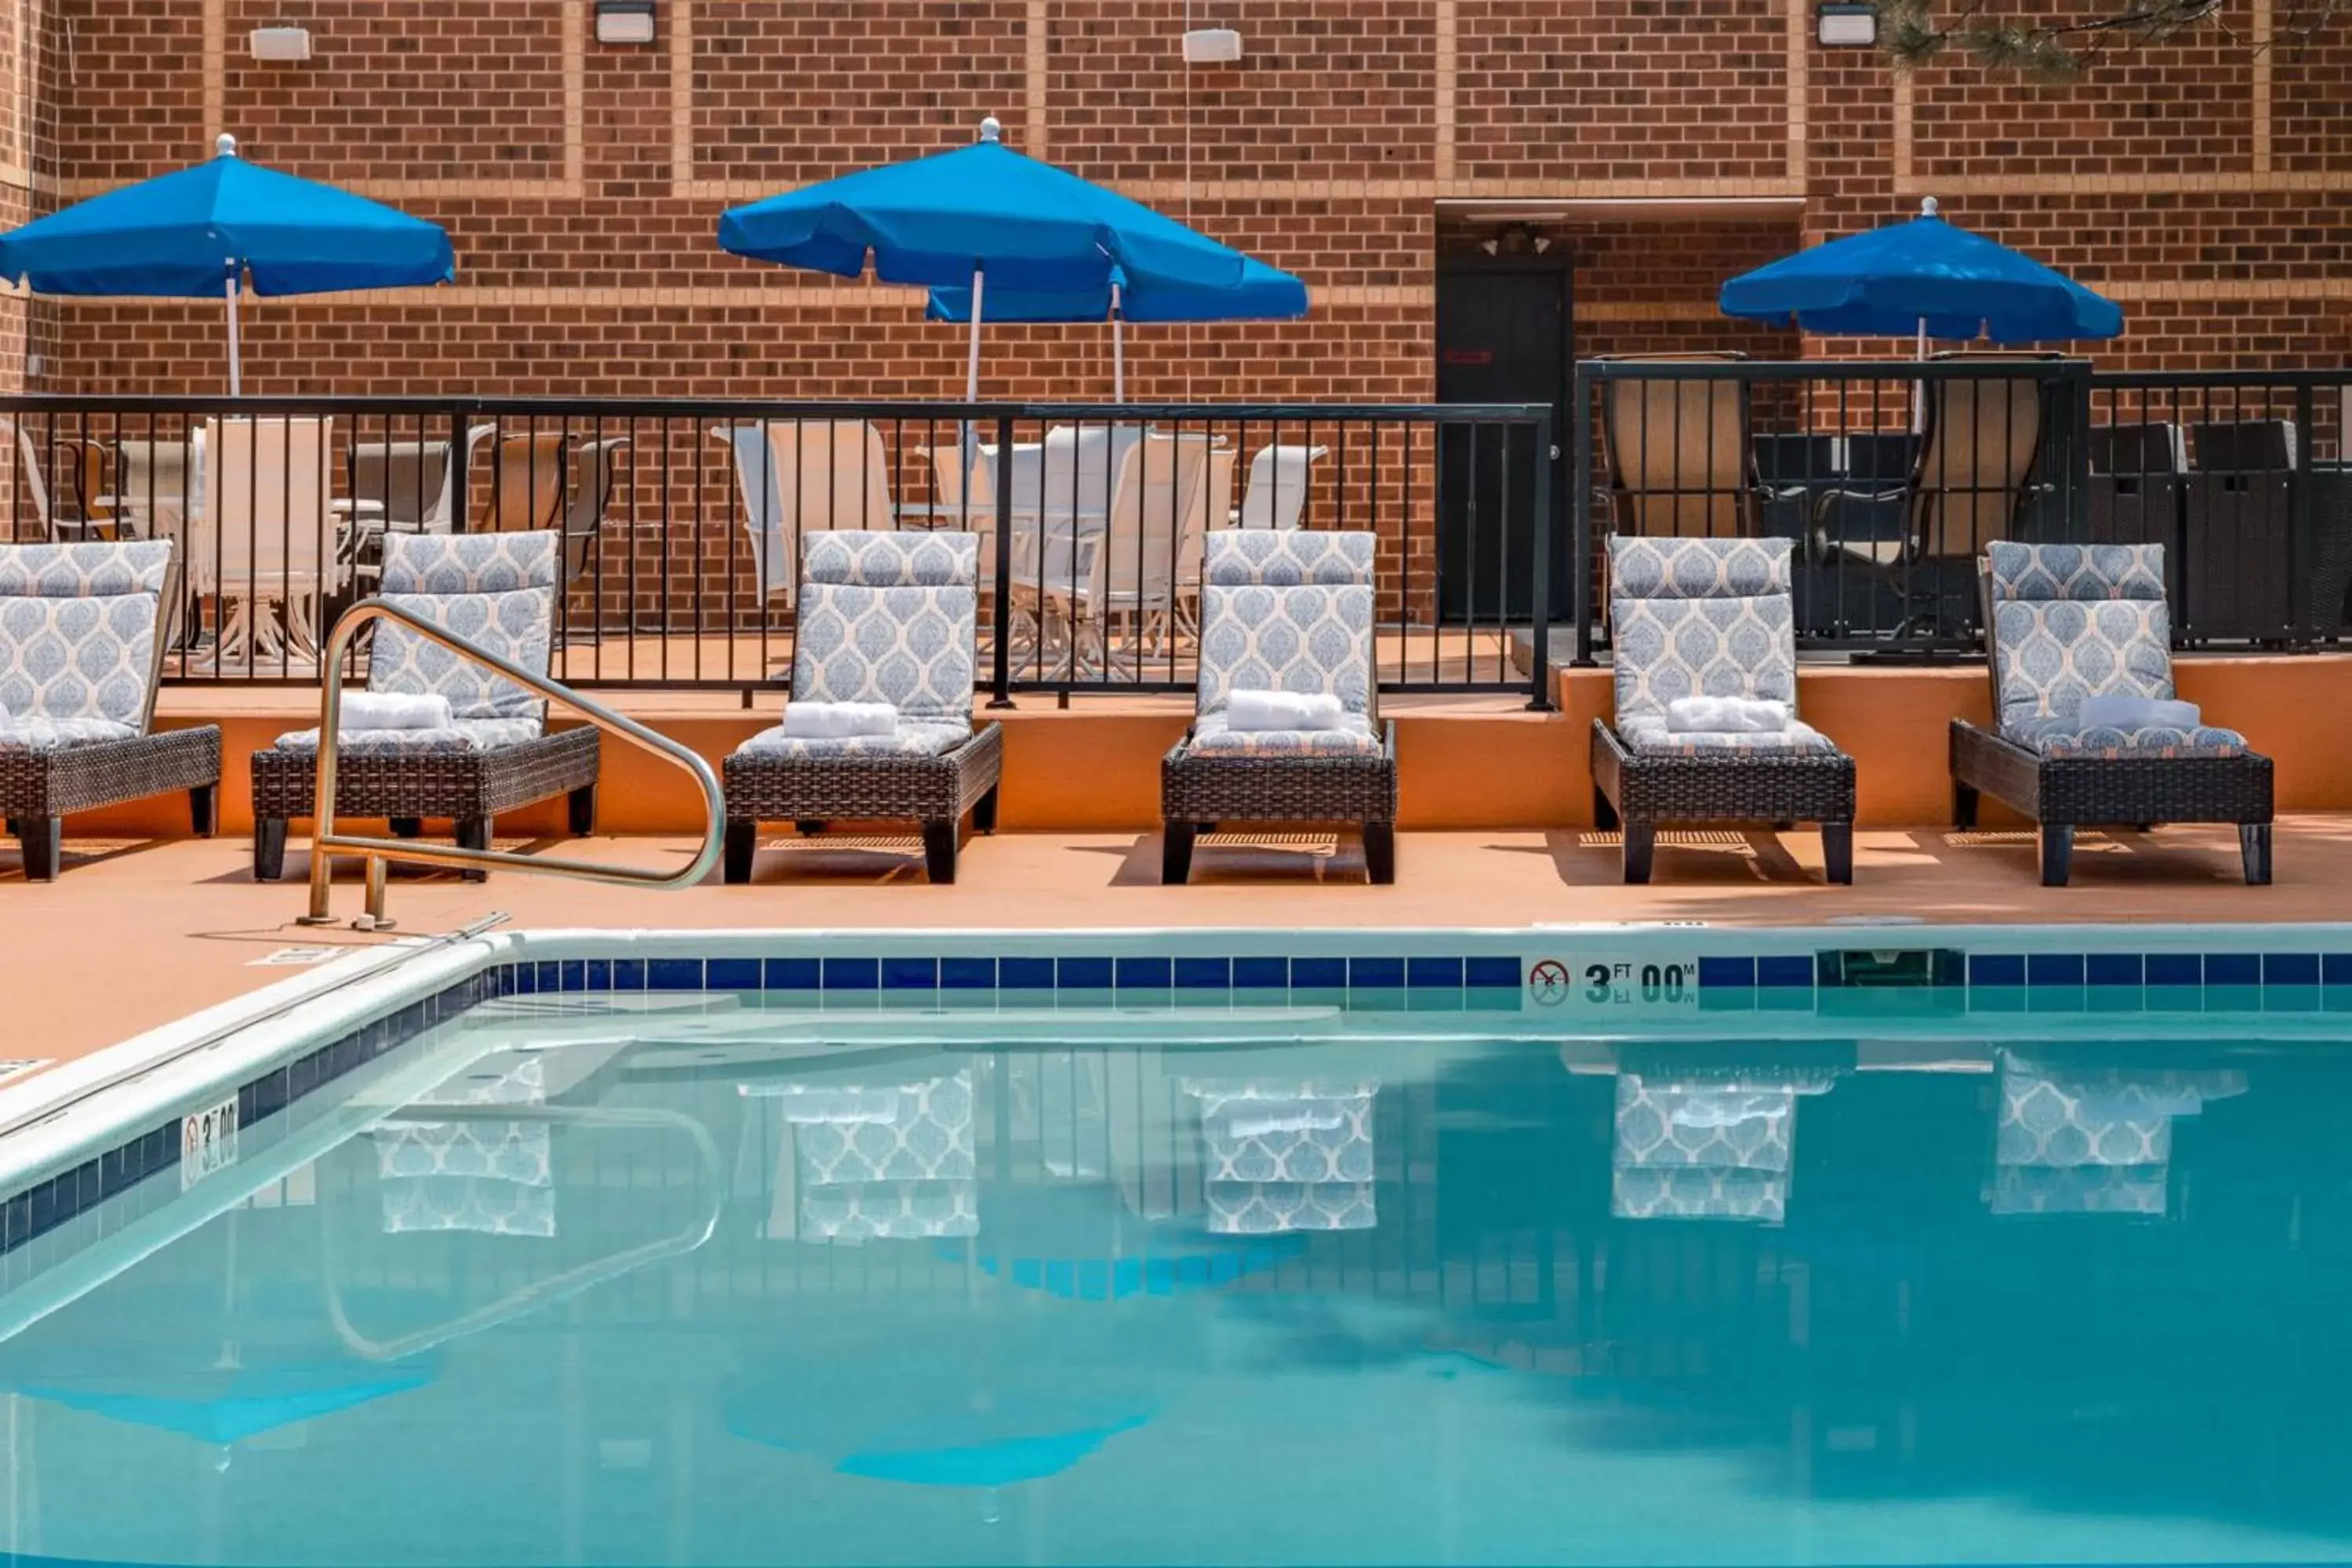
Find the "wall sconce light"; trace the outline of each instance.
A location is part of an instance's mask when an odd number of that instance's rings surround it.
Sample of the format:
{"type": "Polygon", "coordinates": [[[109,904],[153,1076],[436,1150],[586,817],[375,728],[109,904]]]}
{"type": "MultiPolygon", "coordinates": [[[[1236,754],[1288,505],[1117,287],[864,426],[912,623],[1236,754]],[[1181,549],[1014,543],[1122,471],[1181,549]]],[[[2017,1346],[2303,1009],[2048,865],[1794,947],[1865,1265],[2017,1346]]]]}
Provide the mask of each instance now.
{"type": "Polygon", "coordinates": [[[655,0],[594,0],[595,37],[600,44],[643,46],[655,42],[655,0]]]}
{"type": "Polygon", "coordinates": [[[1832,47],[1869,47],[1877,43],[1877,6],[1870,0],[1825,0],[1816,7],[1817,38],[1821,46],[1832,47]]]}
{"type": "Polygon", "coordinates": [[[1204,28],[1187,31],[1182,35],[1181,50],[1183,61],[1192,65],[1231,64],[1240,60],[1243,53],[1242,38],[1237,30],[1223,28],[1204,28]]]}
{"type": "Polygon", "coordinates": [[[279,25],[253,28],[249,35],[249,47],[252,58],[258,61],[279,63],[298,63],[309,60],[312,53],[310,33],[301,26],[279,25]]]}

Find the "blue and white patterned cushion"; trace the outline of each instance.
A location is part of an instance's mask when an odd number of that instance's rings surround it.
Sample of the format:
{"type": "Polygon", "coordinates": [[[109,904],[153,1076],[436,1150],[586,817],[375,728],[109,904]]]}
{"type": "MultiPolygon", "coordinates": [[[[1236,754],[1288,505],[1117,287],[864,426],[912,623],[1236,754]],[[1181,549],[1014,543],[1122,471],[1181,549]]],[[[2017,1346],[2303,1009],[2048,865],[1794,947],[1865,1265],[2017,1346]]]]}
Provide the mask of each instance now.
{"type": "Polygon", "coordinates": [[[1667,1219],[1746,1220],[1769,1226],[1783,1223],[1790,1179],[1785,1172],[1706,1167],[1621,1168],[1612,1173],[1612,1213],[1614,1217],[1640,1220],[1667,1219]]]}
{"type": "Polygon", "coordinates": [[[2162,602],[2166,599],[2162,545],[2029,544],[1999,540],[1986,545],[1987,568],[1996,601],[2022,600],[2089,602],[2121,599],[2162,602]]]}
{"type": "Polygon", "coordinates": [[[1762,1077],[1731,1075],[1664,1079],[1622,1070],[1618,1077],[1612,1151],[1612,1213],[1619,1217],[1740,1219],[1777,1225],[1784,1217],[1791,1169],[1795,1112],[1799,1098],[1826,1093],[1835,1080],[1828,1074],[1762,1077]]]}
{"type": "Polygon", "coordinates": [[[888,703],[905,719],[970,722],[975,675],[978,536],[968,532],[903,534],[842,531],[810,534],[803,542],[803,574],[798,601],[793,691],[798,700],[888,703]]]}
{"type": "Polygon", "coordinates": [[[170,541],[0,546],[0,707],[18,724],[98,720],[144,729],[172,547],[170,541]]]}
{"type": "MultiPolygon", "coordinates": [[[[541,676],[549,667],[561,559],[561,537],[551,530],[528,532],[461,535],[386,534],[383,542],[383,597],[390,604],[541,676]]],[[[542,718],[545,701],[527,689],[388,621],[377,626],[370,660],[369,689],[373,691],[443,695],[458,719],[542,718]]]]}
{"type": "Polygon", "coordinates": [[[810,738],[787,736],[780,724],[752,736],[740,746],[737,753],[774,759],[815,761],[852,758],[919,757],[941,755],[971,741],[973,732],[969,722],[901,721],[896,733],[887,736],[810,738]]]}
{"type": "MultiPolygon", "coordinates": [[[[1794,633],[1790,583],[1791,540],[1649,539],[1618,537],[1610,540],[1612,629],[1617,726],[1638,749],[1628,721],[1664,718],[1672,700],[1689,696],[1732,697],[1779,701],[1794,710],[1796,696],[1794,633]]],[[[1815,749],[1802,742],[1777,749],[1815,749]]]]}
{"type": "Polygon", "coordinates": [[[1652,714],[1619,720],[1614,728],[1630,751],[1643,756],[1836,755],[1836,743],[1801,721],[1793,720],[1779,732],[1675,732],[1668,730],[1664,718],[1652,714]]]}
{"type": "Polygon", "coordinates": [[[1230,530],[1214,532],[1206,540],[1196,710],[1202,716],[1222,713],[1235,689],[1336,695],[1347,714],[1370,715],[1373,690],[1374,536],[1370,533],[1230,530]]]}
{"type": "Polygon", "coordinates": [[[887,1114],[803,1120],[793,1117],[789,1096],[778,1099],[791,1129],[803,1187],[889,1182],[974,1180],[978,1176],[972,1076],[967,1071],[936,1078],[877,1086],[893,1091],[895,1103],[887,1114]]]}
{"type": "Polygon", "coordinates": [[[2033,717],[2005,722],[2002,733],[2049,759],[2118,760],[2124,758],[2228,758],[2244,755],[2249,749],[2245,739],[2236,731],[2210,725],[2184,730],[2168,726],[2147,726],[2127,730],[2115,726],[2084,726],[2077,718],[2033,717]]]}
{"type": "Polygon", "coordinates": [[[41,752],[59,751],[77,746],[133,739],[142,732],[134,725],[103,718],[77,718],[56,720],[37,717],[13,722],[7,728],[0,728],[0,752],[14,751],[41,752]]]}
{"type": "MultiPolygon", "coordinates": [[[[557,1233],[550,1127],[544,1121],[388,1121],[375,1130],[384,1233],[459,1232],[548,1237],[557,1233]]],[[[483,1082],[468,1079],[431,1091],[412,1104],[412,1111],[432,1105],[535,1105],[546,1102],[544,1063],[529,1058],[483,1082]]]]}
{"type": "MultiPolygon", "coordinates": [[[[544,728],[537,718],[460,719],[448,728],[374,730],[345,730],[340,738],[339,753],[347,756],[379,756],[455,752],[485,752],[539,739],[544,728]]],[[[314,727],[280,735],[275,743],[277,750],[298,752],[315,752],[320,731],[314,727]]]]}
{"type": "Polygon", "coordinates": [[[1181,1088],[1199,1101],[1205,1156],[1201,1179],[1209,1227],[1213,1234],[1258,1235],[1374,1228],[1377,1223],[1372,1115],[1379,1087],[1377,1079],[1352,1081],[1183,1079],[1181,1088]],[[1286,1119],[1294,1124],[1271,1127],[1252,1126],[1253,1120],[1286,1119]]]}
{"type": "Polygon", "coordinates": [[[1190,749],[1200,754],[1242,756],[1382,756],[1385,742],[1368,717],[1355,713],[1343,714],[1341,729],[1307,731],[1237,731],[1230,729],[1224,711],[1203,714],[1193,725],[1190,749]]]}
{"type": "Polygon", "coordinates": [[[2153,726],[2128,731],[2111,726],[2084,728],[2075,719],[2083,700],[2091,695],[2127,695],[2162,700],[2175,697],[2161,545],[2032,545],[1999,541],[1987,547],[1987,572],[1993,602],[1991,633],[2001,734],[2050,758],[2224,757],[2244,754],[2247,743],[2234,731],[2210,726],[2189,731],[2153,726]]]}
{"type": "Polygon", "coordinates": [[[2207,1102],[2244,1093],[2247,1080],[2237,1069],[2187,1070],[2095,1068],[2058,1069],[2003,1052],[1996,1123],[1995,1177],[1988,1200],[1998,1215],[2095,1214],[2163,1215],[2168,1207],[2168,1170],[2176,1120],[2200,1114],[2207,1102]]]}

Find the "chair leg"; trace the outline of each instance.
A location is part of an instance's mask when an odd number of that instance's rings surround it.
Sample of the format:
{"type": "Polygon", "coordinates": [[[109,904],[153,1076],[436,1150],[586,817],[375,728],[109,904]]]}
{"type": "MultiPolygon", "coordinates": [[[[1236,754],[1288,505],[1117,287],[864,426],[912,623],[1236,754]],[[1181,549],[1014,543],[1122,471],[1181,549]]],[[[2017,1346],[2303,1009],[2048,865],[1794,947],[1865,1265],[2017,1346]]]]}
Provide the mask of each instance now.
{"type": "Polygon", "coordinates": [[[388,818],[388,828],[393,837],[404,839],[413,839],[422,836],[424,826],[422,818],[411,816],[388,818]]]}
{"type": "Polygon", "coordinates": [[[2248,886],[2268,886],[2272,881],[2272,858],[2273,828],[2270,823],[2242,824],[2239,827],[2244,879],[2248,886]]]}
{"type": "Polygon", "coordinates": [[[17,830],[22,850],[25,874],[28,881],[54,881],[58,875],[62,858],[62,819],[56,816],[26,816],[17,820],[17,830]]]}
{"type": "Polygon", "coordinates": [[[1166,821],[1163,825],[1163,858],[1161,880],[1164,885],[1181,885],[1189,882],[1196,830],[1195,825],[1188,822],[1166,821]]]}
{"type": "Polygon", "coordinates": [[[824,830],[825,823],[821,819],[797,819],[794,824],[796,831],[803,836],[814,836],[820,834],[824,830]]]}
{"type": "Polygon", "coordinates": [[[1647,884],[1651,879],[1656,832],[1654,826],[1628,824],[1622,827],[1622,880],[1628,884],[1647,884]]]}
{"type": "Polygon", "coordinates": [[[1606,832],[1619,826],[1619,813],[1602,790],[1596,784],[1592,793],[1595,830],[1606,832]]]}
{"type": "Polygon", "coordinates": [[[959,824],[954,818],[942,821],[927,821],[921,826],[927,869],[930,882],[935,885],[948,885],[955,882],[957,864],[959,824]]]}
{"type": "MultiPolygon", "coordinates": [[[[456,841],[460,847],[487,851],[492,847],[492,820],[487,817],[459,819],[456,825],[456,841]]],[[[461,879],[469,882],[481,882],[487,879],[487,869],[467,868],[461,871],[461,879]]]]}
{"type": "Polygon", "coordinates": [[[730,820],[725,826],[722,868],[722,880],[727,885],[742,885],[750,882],[758,834],[756,822],[730,820]]]}
{"type": "Polygon", "coordinates": [[[592,782],[569,792],[567,798],[568,826],[571,836],[577,837],[591,836],[595,831],[597,810],[597,785],[592,782]]]}
{"type": "Polygon", "coordinates": [[[1825,879],[1832,884],[1851,885],[1853,879],[1853,824],[1844,823],[1822,823],[1822,827],[1825,868],[1825,879]]]}
{"type": "Polygon", "coordinates": [[[2072,825],[2042,824],[2039,830],[2042,885],[2049,887],[2064,887],[2069,881],[2074,829],[2072,825]]]}
{"type": "Polygon", "coordinates": [[[988,789],[974,805],[972,810],[973,829],[976,834],[992,834],[996,830],[999,810],[1000,784],[988,789]]]}
{"type": "Polygon", "coordinates": [[[218,832],[218,784],[193,786],[188,792],[193,830],[197,837],[209,839],[218,832]]]}
{"type": "Polygon", "coordinates": [[[1365,858],[1370,883],[1376,885],[1391,885],[1395,879],[1396,855],[1394,823],[1389,821],[1365,822],[1362,828],[1365,858]]]}
{"type": "Polygon", "coordinates": [[[1978,788],[1960,783],[1956,777],[1951,785],[1951,818],[1956,828],[1970,829],[1978,826],[1980,795],[1978,788]]]}
{"type": "Polygon", "coordinates": [[[278,880],[282,876],[289,826],[285,818],[257,818],[253,833],[253,869],[256,881],[269,882],[278,880]]]}

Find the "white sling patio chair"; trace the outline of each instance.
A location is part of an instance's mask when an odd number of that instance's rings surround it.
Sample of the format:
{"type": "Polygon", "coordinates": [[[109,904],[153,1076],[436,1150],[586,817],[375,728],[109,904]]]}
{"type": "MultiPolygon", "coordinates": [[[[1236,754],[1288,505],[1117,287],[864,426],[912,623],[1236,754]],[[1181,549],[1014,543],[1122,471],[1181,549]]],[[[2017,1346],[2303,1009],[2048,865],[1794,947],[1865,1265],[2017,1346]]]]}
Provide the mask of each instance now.
{"type": "Polygon", "coordinates": [[[217,593],[225,612],[218,653],[223,663],[252,656],[316,660],[320,650],[322,600],[341,586],[343,571],[330,500],[332,418],[207,419],[205,449],[207,531],[216,543],[218,582],[207,582],[211,563],[192,560],[199,586],[217,593]]]}
{"type": "Polygon", "coordinates": [[[887,532],[893,526],[892,500],[881,437],[870,422],[851,420],[800,420],[785,418],[713,427],[712,436],[727,445],[733,460],[761,596],[791,595],[795,583],[800,540],[805,533],[843,530],[887,532]]]}

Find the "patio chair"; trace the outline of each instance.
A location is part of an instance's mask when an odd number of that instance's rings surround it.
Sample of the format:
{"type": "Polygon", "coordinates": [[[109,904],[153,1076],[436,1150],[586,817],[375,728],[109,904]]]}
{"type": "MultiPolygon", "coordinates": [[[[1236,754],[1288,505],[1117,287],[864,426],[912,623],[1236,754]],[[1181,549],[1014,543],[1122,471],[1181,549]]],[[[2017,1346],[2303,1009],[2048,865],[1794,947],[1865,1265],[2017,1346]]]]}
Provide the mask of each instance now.
{"type": "Polygon", "coordinates": [[[180,790],[188,791],[194,832],[207,837],[216,829],[222,731],[214,725],[151,733],[160,669],[179,600],[173,545],[168,541],[0,546],[0,813],[21,842],[27,880],[54,880],[62,864],[62,821],[68,814],[180,790]]]}
{"type": "Polygon", "coordinates": [[[572,447],[568,484],[560,519],[563,543],[563,585],[567,587],[586,572],[604,524],[616,483],[615,460],[630,440],[625,436],[581,442],[572,447]]]}
{"type": "Polygon", "coordinates": [[[106,482],[112,452],[107,443],[98,438],[60,435],[51,429],[46,443],[55,462],[45,464],[32,430],[12,419],[0,418],[0,431],[14,432],[18,448],[18,468],[44,539],[56,542],[117,537],[118,521],[106,482]],[[58,479],[54,490],[47,476],[52,472],[58,479]]]}
{"type": "Polygon", "coordinates": [[[1207,540],[1195,721],[1162,763],[1163,884],[1188,881],[1197,834],[1223,824],[1360,824],[1369,879],[1377,885],[1394,882],[1398,785],[1394,727],[1379,721],[1374,675],[1373,533],[1227,530],[1207,540]],[[1227,715],[1234,693],[1251,690],[1332,696],[1342,710],[1341,728],[1312,731],[1235,731],[1227,715]]]}
{"type": "Polygon", "coordinates": [[[1975,826],[1980,795],[1989,794],[2032,819],[2039,828],[2042,883],[2065,886],[2076,826],[2192,822],[2237,823],[2245,879],[2253,886],[2271,882],[2273,764],[2233,731],[2214,726],[2118,728],[2084,724],[2078,714],[2084,699],[2096,694],[2171,700],[2174,696],[2162,546],[2032,545],[1998,541],[1988,547],[1984,580],[1996,732],[1954,719],[1948,732],[1954,822],[1962,828],[1975,826]]]}
{"type": "Polygon", "coordinates": [[[1312,483],[1311,466],[1328,457],[1328,448],[1322,446],[1269,445],[1254,453],[1238,521],[1241,528],[1297,529],[1312,483]]]}
{"type": "MultiPolygon", "coordinates": [[[[1612,533],[1627,536],[1734,538],[1757,534],[1762,493],[1752,455],[1746,386],[1738,381],[1630,377],[1607,379],[1602,384],[1601,429],[1608,480],[1605,495],[1612,533]]],[[[1714,364],[1743,362],[1743,353],[1601,356],[1601,362],[1714,364]]]]}
{"type": "Polygon", "coordinates": [[[790,701],[887,703],[898,715],[895,733],[821,739],[793,735],[782,724],[752,737],[726,759],[723,768],[727,813],[723,879],[733,885],[750,881],[761,822],[793,821],[810,832],[838,819],[914,820],[921,825],[927,868],[935,885],[956,879],[960,820],[970,810],[975,832],[993,832],[1003,758],[1003,731],[993,721],[975,728],[971,720],[976,657],[978,539],[971,532],[896,533],[841,531],[810,535],[804,542],[790,701]]]}
{"type": "MultiPolygon", "coordinates": [[[[388,620],[376,624],[369,660],[369,692],[446,696],[455,717],[448,728],[345,731],[341,736],[335,804],[338,818],[386,818],[396,837],[416,837],[427,820],[450,820],[460,847],[487,850],[497,815],[562,794],[568,797],[568,826],[576,837],[593,831],[599,755],[597,732],[589,726],[551,733],[545,728],[546,702],[529,690],[388,620]]],[[[385,536],[383,594],[385,600],[530,670],[548,669],[560,567],[561,537],[551,530],[532,532],[385,536]]],[[[286,734],[252,758],[254,878],[268,882],[281,876],[290,821],[315,814],[319,732],[315,729],[286,734]]]]}
{"type": "Polygon", "coordinates": [[[326,416],[209,419],[205,427],[205,526],[194,531],[199,541],[208,532],[217,553],[217,582],[206,582],[210,562],[198,565],[200,584],[219,595],[224,612],[217,658],[225,662],[245,656],[314,659],[320,651],[322,601],[339,589],[346,574],[337,546],[338,526],[330,510],[332,419],[326,416]]]}
{"type": "MultiPolygon", "coordinates": [[[[445,438],[354,442],[348,457],[350,495],[362,511],[373,509],[368,523],[387,531],[446,534],[453,531],[455,479],[460,464],[451,462],[452,442],[445,438]]],[[[489,423],[469,426],[461,459],[469,465],[477,448],[496,428],[489,423]]]]}
{"type": "Polygon", "coordinates": [[[1614,639],[1615,721],[1594,721],[1591,747],[1596,822],[1602,828],[1622,825],[1623,879],[1630,884],[1649,881],[1657,830],[1669,825],[1818,823],[1822,833],[1827,881],[1851,883],[1855,795],[1854,764],[1832,741],[1798,720],[1790,541],[1610,540],[1611,611],[1614,639]],[[1670,704],[1684,698],[1737,698],[1784,704],[1786,728],[1760,732],[1678,731],[1670,727],[1670,704]]]}
{"type": "Polygon", "coordinates": [[[1040,593],[1049,619],[1071,628],[1073,657],[1083,666],[1094,653],[1104,669],[1111,668],[1113,627],[1123,626],[1137,667],[1149,655],[1168,651],[1199,592],[1202,545],[1206,516],[1202,500],[1213,450],[1206,435],[1149,435],[1127,448],[1119,468],[1108,521],[1101,530],[1046,533],[1040,593]],[[1060,540],[1070,540],[1070,566],[1063,568],[1060,540]]]}
{"type": "Polygon", "coordinates": [[[802,420],[787,418],[712,427],[712,437],[727,445],[732,458],[748,533],[763,598],[793,589],[799,552],[805,534],[829,531],[888,531],[893,526],[892,499],[880,435],[870,422],[853,420],[802,420]]]}

